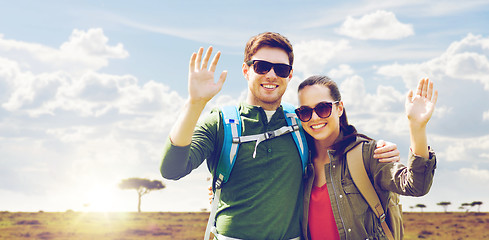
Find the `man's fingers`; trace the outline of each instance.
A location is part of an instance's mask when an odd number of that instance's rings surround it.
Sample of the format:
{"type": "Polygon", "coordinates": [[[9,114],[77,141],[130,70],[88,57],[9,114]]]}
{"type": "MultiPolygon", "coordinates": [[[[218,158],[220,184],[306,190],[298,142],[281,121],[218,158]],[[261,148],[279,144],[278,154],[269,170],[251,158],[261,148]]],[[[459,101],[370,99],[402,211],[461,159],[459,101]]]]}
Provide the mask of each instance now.
{"type": "Polygon", "coordinates": [[[194,52],[191,57],[190,59],[189,66],[189,72],[193,72],[195,69],[195,61],[197,54],[194,52]]]}
{"type": "Polygon", "coordinates": [[[375,150],[374,153],[379,154],[385,154],[398,155],[399,153],[399,149],[398,151],[397,145],[393,144],[389,145],[386,145],[386,146],[375,150]]]}
{"type": "Polygon", "coordinates": [[[217,84],[220,86],[219,91],[221,90],[224,83],[226,79],[227,75],[227,71],[223,71],[221,74],[217,84]]]}
{"type": "Polygon", "coordinates": [[[376,148],[378,148],[382,147],[386,145],[386,142],[383,140],[378,140],[377,143],[376,148]]]}
{"type": "Polygon", "coordinates": [[[208,62],[212,53],[213,49],[213,48],[211,45],[207,50],[205,55],[203,61],[201,69],[206,69],[208,64],[208,62]]]}
{"type": "Polygon", "coordinates": [[[383,158],[378,160],[378,161],[383,163],[390,162],[398,162],[400,161],[400,157],[398,156],[394,157],[386,158],[383,158]]]}
{"type": "MultiPolygon", "coordinates": [[[[214,57],[211,63],[211,65],[209,71],[214,72],[215,72],[217,64],[220,58],[221,54],[221,53],[219,50],[214,57]]],[[[210,58],[210,55],[209,56],[210,58]]]]}
{"type": "MultiPolygon", "coordinates": [[[[203,51],[204,51],[203,47],[200,47],[196,54],[195,52],[194,52],[191,57],[189,65],[189,70],[192,72],[198,72],[198,71],[207,69],[209,62],[209,60],[211,56],[213,51],[213,47],[211,45],[207,50],[204,56],[203,55],[203,51]]],[[[217,64],[222,53],[218,52],[217,52],[212,61],[211,64],[209,71],[214,72],[215,72],[217,64]]]]}
{"type": "Polygon", "coordinates": [[[395,144],[391,144],[393,145],[388,145],[374,149],[374,157],[376,156],[380,156],[380,158],[387,157],[391,157],[399,154],[400,153],[395,144]]]}
{"type": "Polygon", "coordinates": [[[209,195],[208,193],[209,197],[209,203],[212,204],[213,199],[213,195],[212,186],[209,186],[208,191],[209,189],[209,195]]]}
{"type": "Polygon", "coordinates": [[[392,150],[397,149],[397,145],[393,143],[390,143],[390,141],[388,145],[385,141],[381,140],[380,139],[377,143],[376,150],[375,148],[374,153],[382,153],[392,151],[392,150]]]}
{"type": "Polygon", "coordinates": [[[195,63],[195,70],[198,70],[199,66],[200,68],[201,62],[203,51],[203,47],[200,47],[197,53],[197,55],[195,63]]]}
{"type": "Polygon", "coordinates": [[[390,158],[395,157],[399,158],[400,153],[398,149],[394,149],[396,150],[392,150],[385,152],[375,152],[374,150],[374,158],[379,159],[386,159],[390,158]]]}
{"type": "Polygon", "coordinates": [[[374,157],[375,159],[379,159],[379,162],[396,162],[400,161],[400,156],[399,158],[400,153],[398,149],[396,144],[390,142],[386,142],[382,140],[378,140],[380,141],[377,141],[377,147],[374,151],[374,157]]]}

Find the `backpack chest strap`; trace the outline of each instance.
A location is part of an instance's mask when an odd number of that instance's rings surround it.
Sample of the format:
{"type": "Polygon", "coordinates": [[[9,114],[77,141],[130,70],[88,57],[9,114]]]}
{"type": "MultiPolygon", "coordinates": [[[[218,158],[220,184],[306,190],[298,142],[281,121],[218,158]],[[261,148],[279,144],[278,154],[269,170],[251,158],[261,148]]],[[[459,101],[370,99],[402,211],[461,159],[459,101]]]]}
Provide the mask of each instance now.
{"type": "Polygon", "coordinates": [[[294,125],[292,126],[284,126],[276,130],[258,134],[237,137],[233,137],[233,144],[238,144],[247,142],[256,141],[253,157],[254,159],[256,156],[257,147],[261,142],[292,132],[300,130],[298,125],[294,125]]]}

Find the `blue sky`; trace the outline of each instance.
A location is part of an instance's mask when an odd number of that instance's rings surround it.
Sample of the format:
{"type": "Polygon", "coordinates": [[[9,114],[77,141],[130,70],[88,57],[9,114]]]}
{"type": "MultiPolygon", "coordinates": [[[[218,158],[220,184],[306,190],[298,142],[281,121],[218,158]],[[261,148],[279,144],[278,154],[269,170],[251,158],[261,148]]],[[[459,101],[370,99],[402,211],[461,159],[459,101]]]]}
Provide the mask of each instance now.
{"type": "Polygon", "coordinates": [[[489,1],[425,1],[357,1],[326,3],[315,1],[251,1],[231,3],[227,1],[188,1],[184,4],[178,2],[148,1],[137,3],[130,1],[14,1],[3,3],[0,16],[0,210],[17,211],[64,211],[68,209],[79,211],[135,211],[137,202],[135,191],[117,189],[117,184],[124,178],[137,177],[162,180],[167,188],[143,197],[142,211],[198,211],[209,207],[207,192],[209,174],[204,165],[177,182],[161,179],[159,168],[163,143],[186,96],[188,63],[191,54],[201,46],[212,46],[223,53],[217,71],[228,70],[228,78],[222,91],[209,104],[208,108],[226,103],[235,103],[245,98],[246,81],[241,74],[244,44],[252,36],[265,31],[278,32],[288,37],[295,51],[294,76],[283,99],[296,105],[296,87],[301,80],[312,74],[327,74],[339,83],[350,121],[361,131],[374,138],[387,140],[398,144],[404,163],[408,154],[409,140],[406,119],[403,112],[405,95],[423,77],[431,78],[440,92],[437,108],[428,128],[429,142],[436,151],[439,160],[432,189],[427,196],[419,198],[403,198],[404,210],[421,202],[432,211],[443,210],[435,204],[442,201],[452,201],[449,210],[455,210],[464,202],[483,201],[482,210],[489,211],[489,48],[489,1]]]}

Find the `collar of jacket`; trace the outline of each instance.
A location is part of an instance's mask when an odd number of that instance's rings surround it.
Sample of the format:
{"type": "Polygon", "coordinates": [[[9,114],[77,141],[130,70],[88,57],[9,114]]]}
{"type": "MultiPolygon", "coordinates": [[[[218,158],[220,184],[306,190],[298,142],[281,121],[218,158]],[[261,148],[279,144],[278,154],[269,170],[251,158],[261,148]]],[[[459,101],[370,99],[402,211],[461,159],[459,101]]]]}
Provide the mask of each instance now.
{"type": "MultiPolygon", "coordinates": [[[[369,140],[365,138],[360,136],[356,136],[356,139],[347,146],[345,148],[344,152],[343,152],[339,154],[343,154],[349,151],[359,144],[363,142],[368,142],[369,140]]],[[[335,144],[341,141],[345,138],[344,131],[340,129],[340,133],[334,143],[335,144]]],[[[334,150],[330,150],[330,152],[332,155],[336,155],[338,151],[334,150]]]]}

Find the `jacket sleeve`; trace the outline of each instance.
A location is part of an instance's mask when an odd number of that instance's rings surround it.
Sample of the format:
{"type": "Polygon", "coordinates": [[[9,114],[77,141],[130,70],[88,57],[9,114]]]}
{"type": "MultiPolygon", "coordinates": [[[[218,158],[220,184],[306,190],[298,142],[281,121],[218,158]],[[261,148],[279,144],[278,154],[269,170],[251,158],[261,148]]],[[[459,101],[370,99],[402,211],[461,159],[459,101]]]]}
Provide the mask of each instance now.
{"type": "Polygon", "coordinates": [[[376,145],[375,141],[373,141],[365,146],[364,147],[364,155],[366,150],[370,156],[368,165],[371,169],[367,169],[373,179],[375,188],[397,193],[401,195],[412,196],[422,196],[428,193],[431,187],[436,166],[436,157],[434,151],[430,149],[429,159],[414,155],[410,150],[407,166],[399,162],[387,163],[381,163],[376,159],[373,158],[373,153],[376,145]]]}
{"type": "Polygon", "coordinates": [[[207,159],[209,170],[213,164],[212,164],[219,156],[221,146],[222,140],[218,139],[218,125],[220,124],[219,117],[219,111],[213,110],[204,120],[197,125],[194,131],[191,144],[187,146],[176,146],[172,144],[170,138],[168,137],[164,145],[162,161],[160,167],[160,171],[163,177],[167,179],[177,180],[189,174],[194,169],[200,166],[203,161],[207,159]]]}

